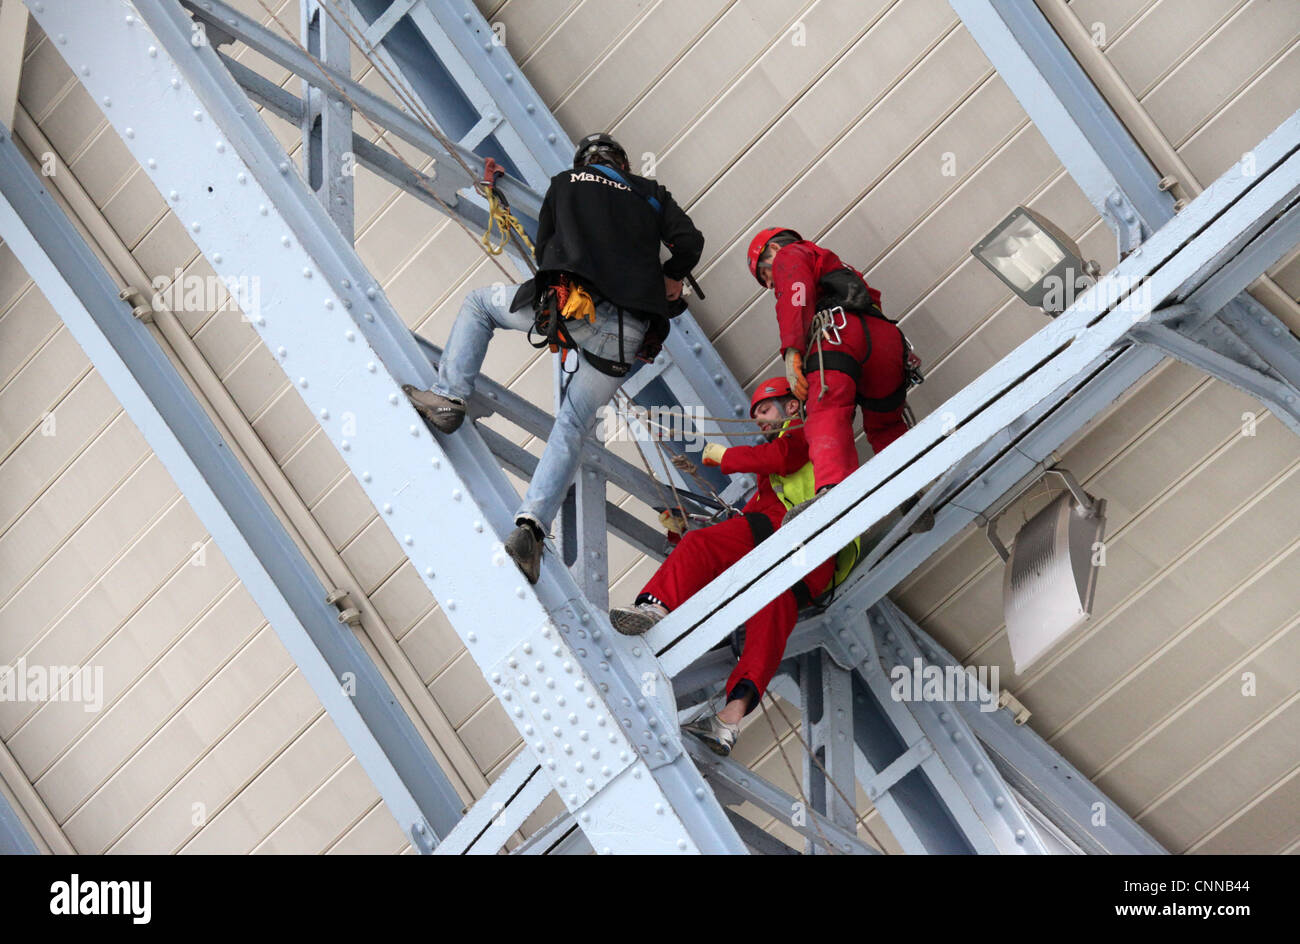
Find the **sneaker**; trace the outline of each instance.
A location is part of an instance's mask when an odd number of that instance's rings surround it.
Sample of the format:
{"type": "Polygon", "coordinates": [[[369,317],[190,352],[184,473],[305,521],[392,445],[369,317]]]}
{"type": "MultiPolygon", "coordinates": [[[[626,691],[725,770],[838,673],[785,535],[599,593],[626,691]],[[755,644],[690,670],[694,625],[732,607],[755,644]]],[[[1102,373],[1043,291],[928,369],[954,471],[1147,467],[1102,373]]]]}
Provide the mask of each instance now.
{"type": "Polygon", "coordinates": [[[813,498],[794,506],[787,511],[782,520],[781,526],[784,527],[809,508],[820,498],[828,492],[832,486],[825,486],[815,494],[813,498]]]}
{"type": "MultiPolygon", "coordinates": [[[[934,527],[935,517],[933,509],[927,507],[908,528],[910,534],[920,534],[930,531],[934,527]]],[[[922,497],[919,492],[902,503],[899,507],[900,516],[905,517],[922,497]]]]}
{"type": "Polygon", "coordinates": [[[457,398],[445,397],[428,390],[420,390],[408,384],[401,387],[419,413],[432,423],[437,429],[444,433],[453,433],[461,426],[466,415],[466,406],[464,401],[457,398]]]}
{"type": "Polygon", "coordinates": [[[716,714],[709,713],[698,719],[682,726],[682,730],[691,734],[703,741],[714,753],[724,757],[729,755],[737,739],[740,725],[723,722],[716,714]]]}
{"type": "Polygon", "coordinates": [[[667,611],[652,603],[639,603],[631,606],[618,607],[610,610],[611,623],[618,632],[624,635],[643,635],[667,615],[667,611]]]}
{"type": "Polygon", "coordinates": [[[505,550],[531,584],[536,584],[540,576],[541,562],[543,547],[543,534],[536,526],[526,519],[522,519],[517,522],[517,527],[507,538],[504,545],[505,550]]]}

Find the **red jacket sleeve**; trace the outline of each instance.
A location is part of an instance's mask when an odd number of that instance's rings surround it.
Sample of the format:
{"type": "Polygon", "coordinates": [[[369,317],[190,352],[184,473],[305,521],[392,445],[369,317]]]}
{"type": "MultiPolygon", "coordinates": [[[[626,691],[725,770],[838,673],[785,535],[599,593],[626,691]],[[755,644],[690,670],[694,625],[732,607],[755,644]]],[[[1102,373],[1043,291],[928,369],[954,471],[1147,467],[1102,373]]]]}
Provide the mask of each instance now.
{"type": "Polygon", "coordinates": [[[802,353],[805,349],[813,318],[816,312],[818,256],[812,244],[794,243],[779,250],[773,261],[773,281],[776,300],[776,313],[780,336],[781,351],[794,347],[802,353]]]}
{"type": "Polygon", "coordinates": [[[723,456],[720,468],[724,474],[751,473],[762,475],[790,475],[797,471],[809,461],[807,442],[802,430],[794,430],[770,442],[754,446],[738,446],[728,448],[723,456]]]}

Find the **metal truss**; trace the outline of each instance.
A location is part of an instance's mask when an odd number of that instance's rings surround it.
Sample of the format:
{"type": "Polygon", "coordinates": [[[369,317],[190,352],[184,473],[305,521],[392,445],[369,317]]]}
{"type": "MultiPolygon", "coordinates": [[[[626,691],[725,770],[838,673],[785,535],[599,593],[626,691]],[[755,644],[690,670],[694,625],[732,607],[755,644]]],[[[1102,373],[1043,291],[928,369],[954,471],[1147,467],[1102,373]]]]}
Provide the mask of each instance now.
{"type": "Polygon", "coordinates": [[[683,748],[668,699],[672,689],[646,646],[614,635],[604,614],[590,608],[565,570],[548,565],[536,588],[524,582],[501,548],[518,497],[473,425],[446,439],[433,437],[399,391],[403,381],[425,386],[434,379],[430,361],[287,159],[211,46],[191,44],[191,19],[174,1],[136,0],[134,9],[46,0],[32,8],[46,33],[66,39],[56,46],[183,222],[218,275],[256,274],[264,281],[260,310],[249,313],[252,325],[341,455],[459,634],[554,789],[598,851],[743,852],[744,845],[683,748]]]}
{"type": "MultiPolygon", "coordinates": [[[[446,854],[496,853],[554,789],[568,810],[515,849],[521,855],[613,851],[794,852],[719,801],[751,804],[800,832],[810,852],[876,853],[857,837],[852,799],[860,784],[905,852],[1163,852],[1159,845],[1048,746],[1004,711],[979,711],[979,702],[899,700],[890,691],[890,673],[916,663],[958,666],[883,596],[944,542],[1050,460],[1055,449],[1169,354],[1215,370],[1287,417],[1298,359],[1242,289],[1300,237],[1299,114],[1255,149],[1254,176],[1231,171],[1174,219],[1169,194],[1144,187],[1156,175],[1115,120],[1084,121],[1097,102],[1087,79],[1019,45],[1021,57],[1064,88],[1047,107],[1074,151],[1068,166],[1120,237],[1124,261],[1076,304],[639,641],[617,638],[604,618],[606,528],[658,558],[665,550],[657,532],[603,499],[606,480],[644,498],[658,490],[650,476],[594,445],[559,520],[561,555],[573,574],[549,566],[535,589],[518,580],[499,542],[516,499],[499,466],[527,477],[537,460],[501,435],[476,424],[449,438],[431,436],[394,390],[400,382],[427,383],[440,351],[407,331],[353,253],[338,211],[312,197],[313,146],[326,177],[346,139],[306,140],[304,187],[265,128],[241,113],[239,91],[304,128],[343,89],[365,115],[436,158],[430,173],[413,172],[356,134],[347,141],[357,160],[436,207],[480,227],[487,221],[460,161],[496,155],[513,173],[501,186],[526,225],[531,225],[547,178],[570,161],[571,144],[473,5],[463,0],[353,0],[350,19],[454,142],[449,150],[422,124],[351,82],[342,63],[320,69],[293,46],[218,0],[182,1],[218,43],[235,36],[305,80],[302,100],[211,48],[190,46],[190,21],[173,0],[137,0],[143,22],[111,13],[72,17],[70,0],[45,0],[37,14],[48,33],[95,35],[107,51],[60,48],[164,193],[218,272],[267,272],[275,290],[254,323],[436,597],[525,739],[525,749],[438,846],[446,854]],[[670,675],[682,707],[718,694],[732,657],[713,645],[849,538],[874,526],[886,532],[828,611],[800,622],[772,688],[803,707],[807,818],[792,817],[795,800],[751,772],[678,735],[670,675]],[[919,506],[888,529],[884,520],[919,482],[933,482],[919,506]],[[218,136],[177,133],[177,119],[216,123],[218,136]],[[347,408],[367,434],[343,439],[335,415],[347,408]],[[937,513],[932,532],[910,536],[908,522],[929,507],[937,513]],[[126,66],[121,76],[99,76],[110,54],[126,66]],[[147,85],[153,98],[133,109],[128,97],[147,85]],[[455,535],[456,554],[440,550],[438,534],[455,535]],[[220,192],[196,200],[199,188],[217,180],[220,192]],[[261,219],[241,218],[238,212],[257,203],[261,219]],[[555,695],[567,683],[586,697],[555,695]],[[140,42],[145,23],[159,38],[140,42]]],[[[745,415],[740,389],[688,314],[675,321],[670,353],[630,378],[626,387],[645,402],[700,402],[713,416],[745,415]]],[[[475,419],[496,413],[543,439],[553,421],[545,412],[485,379],[470,408],[475,419]]],[[[341,11],[341,0],[305,0],[306,15],[341,11]]]]}
{"type": "MultiPolygon", "coordinates": [[[[1036,5],[1005,0],[950,0],[950,3],[1081,189],[1116,233],[1121,259],[1136,248],[1151,234],[1174,218],[1176,208],[1166,182],[1155,168],[1036,5]]],[[[1265,401],[1292,431],[1300,427],[1300,340],[1249,294],[1242,292],[1223,306],[1207,309],[1211,321],[1192,330],[1179,329],[1183,339],[1161,330],[1136,332],[1131,336],[1265,401]],[[1243,377],[1234,360],[1264,375],[1249,385],[1243,385],[1243,377]]]]}
{"type": "Polygon", "coordinates": [[[463,804],[380,673],[328,597],[329,592],[231,452],[196,398],[141,321],[137,320],[103,266],[21,156],[8,129],[0,128],[0,232],[149,442],[272,625],[412,844],[425,853],[459,820],[463,804]]]}

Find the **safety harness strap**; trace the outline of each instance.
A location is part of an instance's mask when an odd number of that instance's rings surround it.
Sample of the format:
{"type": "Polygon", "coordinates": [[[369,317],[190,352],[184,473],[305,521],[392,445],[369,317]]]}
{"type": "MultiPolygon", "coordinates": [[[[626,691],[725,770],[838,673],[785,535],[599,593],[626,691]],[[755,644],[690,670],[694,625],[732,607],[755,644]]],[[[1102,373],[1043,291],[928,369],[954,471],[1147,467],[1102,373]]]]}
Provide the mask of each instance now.
{"type": "MultiPolygon", "coordinates": [[[[810,374],[819,369],[839,371],[852,377],[856,386],[862,370],[862,363],[843,351],[821,349],[811,352],[804,362],[804,373],[810,374]]],[[[876,412],[890,412],[899,408],[906,402],[908,383],[905,375],[903,382],[894,392],[884,397],[870,398],[857,395],[854,400],[866,410],[876,412]]]]}

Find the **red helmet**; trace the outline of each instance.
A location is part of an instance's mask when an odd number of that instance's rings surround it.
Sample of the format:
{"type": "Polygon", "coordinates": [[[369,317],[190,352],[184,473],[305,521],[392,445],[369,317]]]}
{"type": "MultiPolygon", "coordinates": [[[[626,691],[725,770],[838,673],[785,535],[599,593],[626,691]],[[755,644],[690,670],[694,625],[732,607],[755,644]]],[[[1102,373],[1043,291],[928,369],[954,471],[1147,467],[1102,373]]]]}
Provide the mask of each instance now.
{"type": "Polygon", "coordinates": [[[793,396],[793,391],[786,377],[782,375],[765,380],[757,387],[751,399],[750,417],[754,417],[757,406],[766,399],[793,396]]]}
{"type": "Polygon", "coordinates": [[[785,227],[771,227],[762,230],[753,238],[748,248],[747,257],[750,272],[760,284],[764,284],[758,275],[758,262],[765,249],[772,238],[782,233],[790,233],[797,239],[803,239],[796,231],[785,227]]]}

